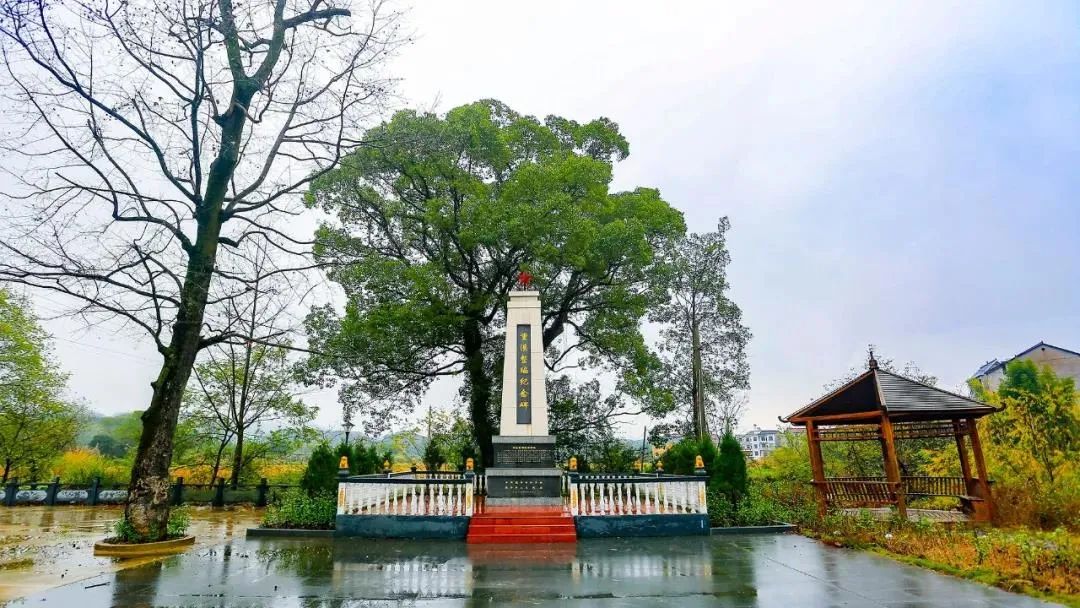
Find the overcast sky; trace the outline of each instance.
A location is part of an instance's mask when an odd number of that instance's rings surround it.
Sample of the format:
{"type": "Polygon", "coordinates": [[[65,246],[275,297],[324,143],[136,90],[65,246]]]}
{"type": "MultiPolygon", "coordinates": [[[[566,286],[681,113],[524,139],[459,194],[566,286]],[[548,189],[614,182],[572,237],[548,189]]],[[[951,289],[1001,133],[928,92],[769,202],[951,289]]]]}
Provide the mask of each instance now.
{"type": "MultiPolygon", "coordinates": [[[[1040,340],[1080,350],[1080,42],[1077,3],[1050,4],[916,2],[828,4],[565,2],[440,2],[418,2],[407,18],[418,39],[393,64],[409,104],[441,111],[482,98],[497,98],[521,113],[562,115],[583,122],[603,115],[617,122],[631,145],[631,156],[616,167],[616,187],[652,186],[685,214],[690,231],[714,230],[718,216],[730,216],[731,291],[755,337],[750,344],[751,388],[744,424],[767,426],[821,394],[823,385],[863,361],[867,344],[876,343],[882,356],[915,363],[955,389],[984,361],[1014,355],[1040,340]]],[[[117,337],[106,328],[83,329],[73,320],[48,321],[63,365],[72,372],[71,388],[98,411],[111,413],[144,408],[159,361],[150,346],[117,337]]],[[[341,416],[330,391],[308,396],[323,407],[318,423],[336,426],[341,416]]],[[[42,315],[59,308],[44,298],[37,300],[42,315]]]]}

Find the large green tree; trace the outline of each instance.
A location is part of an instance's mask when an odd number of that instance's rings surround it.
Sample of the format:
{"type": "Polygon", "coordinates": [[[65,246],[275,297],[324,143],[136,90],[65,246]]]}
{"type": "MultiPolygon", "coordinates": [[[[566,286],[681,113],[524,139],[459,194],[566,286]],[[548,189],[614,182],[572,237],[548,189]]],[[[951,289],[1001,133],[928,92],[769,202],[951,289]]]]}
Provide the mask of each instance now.
{"type": "Polygon", "coordinates": [[[8,290],[0,288],[0,457],[3,469],[1,482],[5,482],[14,471],[20,470],[29,475],[41,474],[48,461],[75,442],[82,411],[62,398],[67,377],[52,359],[46,334],[31,311],[29,303],[8,290]]]}
{"type": "Polygon", "coordinates": [[[630,147],[613,122],[602,118],[583,124],[553,115],[541,120],[515,112],[498,101],[486,100],[451,109],[445,116],[404,110],[365,136],[384,143],[349,155],[338,168],[317,179],[309,193],[309,202],[335,218],[319,229],[316,253],[348,297],[343,315],[328,307],[314,311],[307,322],[313,350],[312,368],[347,381],[341,395],[347,407],[364,410],[366,423],[385,422],[410,409],[435,378],[463,374],[471,421],[485,462],[491,462],[491,438],[495,431],[493,397],[498,389],[505,301],[520,268],[533,273],[543,304],[543,340],[550,368],[569,364],[612,372],[619,390],[658,410],[670,406],[670,399],[652,388],[651,376],[661,369],[657,359],[648,349],[638,327],[650,308],[663,300],[661,252],[686,231],[682,216],[650,188],[611,192],[613,162],[626,158],[630,147]]]}
{"type": "Polygon", "coordinates": [[[688,235],[676,241],[667,253],[670,271],[667,289],[669,298],[652,312],[651,319],[662,323],[661,345],[666,371],[663,377],[679,404],[687,407],[681,409],[681,420],[689,420],[689,425],[675,423],[677,434],[689,434],[700,440],[709,436],[709,418],[719,419],[721,433],[730,433],[734,428],[743,402],[737,392],[749,388],[749,369],[745,350],[752,333],[743,325],[740,308],[730,299],[727,269],[731,259],[726,246],[726,234],[730,227],[728,218],[722,217],[715,232],[688,235]]]}
{"type": "Polygon", "coordinates": [[[1076,390],[1074,380],[1068,377],[1058,377],[1049,366],[1040,367],[1028,360],[1018,360],[1007,363],[1004,377],[996,392],[987,391],[976,379],[968,383],[977,397],[990,403],[1004,406],[1004,410],[987,418],[991,441],[1001,446],[1014,449],[1011,466],[1021,471],[1027,468],[1037,471],[1051,484],[1055,483],[1062,468],[1075,463],[1080,455],[1080,394],[1076,390]],[[1035,466],[1025,467],[1029,462],[1035,466]]]}

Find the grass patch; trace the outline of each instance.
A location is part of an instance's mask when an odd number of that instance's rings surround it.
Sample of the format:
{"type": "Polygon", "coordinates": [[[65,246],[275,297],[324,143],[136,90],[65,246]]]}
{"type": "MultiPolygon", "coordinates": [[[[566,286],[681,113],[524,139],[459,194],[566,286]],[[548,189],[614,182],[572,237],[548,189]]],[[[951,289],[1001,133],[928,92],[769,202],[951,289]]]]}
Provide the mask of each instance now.
{"type": "Polygon", "coordinates": [[[999,573],[987,568],[961,568],[920,557],[894,553],[879,547],[872,547],[870,551],[897,561],[987,585],[1053,602],[1060,603],[1072,608],[1080,608],[1080,595],[1065,595],[1054,593],[1049,593],[1033,587],[1029,581],[1004,577],[999,573]]]}

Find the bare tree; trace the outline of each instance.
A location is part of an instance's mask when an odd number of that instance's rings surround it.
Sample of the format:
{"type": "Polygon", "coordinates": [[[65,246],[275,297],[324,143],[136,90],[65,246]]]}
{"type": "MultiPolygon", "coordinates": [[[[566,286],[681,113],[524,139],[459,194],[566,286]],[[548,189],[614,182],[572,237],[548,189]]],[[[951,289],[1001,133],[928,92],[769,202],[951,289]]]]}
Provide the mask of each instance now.
{"type": "MultiPolygon", "coordinates": [[[[150,335],[162,357],[132,471],[126,518],[144,539],[162,538],[166,529],[169,460],[182,396],[198,352],[221,342],[272,341],[275,336],[253,335],[228,320],[227,303],[254,290],[241,245],[256,241],[286,253],[303,253],[309,243],[274,224],[277,217],[296,213],[296,193],[362,143],[359,133],[386,97],[389,82],[379,71],[385,57],[400,43],[397,14],[375,0],[355,12],[342,0],[188,0],[82,1],[0,0],[0,48],[5,75],[2,89],[21,130],[3,138],[4,168],[13,177],[11,224],[0,237],[0,279],[65,294],[81,303],[77,312],[91,322],[116,317],[150,335]]],[[[305,268],[311,263],[300,259],[278,273],[305,268]]]]}
{"type": "MultiPolygon", "coordinates": [[[[302,428],[314,417],[315,411],[296,398],[293,367],[287,356],[288,340],[276,346],[247,339],[240,344],[230,340],[203,350],[204,360],[193,367],[198,388],[188,390],[183,411],[207,428],[214,429],[219,440],[212,479],[216,478],[224,450],[235,439],[230,485],[236,489],[246,462],[245,440],[258,438],[257,432],[269,424],[286,424],[292,428],[302,428]]],[[[282,319],[288,319],[289,297],[295,291],[289,289],[263,246],[253,254],[253,290],[248,296],[229,300],[227,315],[233,319],[230,325],[242,327],[248,336],[268,335],[273,336],[288,333],[282,319]]]]}

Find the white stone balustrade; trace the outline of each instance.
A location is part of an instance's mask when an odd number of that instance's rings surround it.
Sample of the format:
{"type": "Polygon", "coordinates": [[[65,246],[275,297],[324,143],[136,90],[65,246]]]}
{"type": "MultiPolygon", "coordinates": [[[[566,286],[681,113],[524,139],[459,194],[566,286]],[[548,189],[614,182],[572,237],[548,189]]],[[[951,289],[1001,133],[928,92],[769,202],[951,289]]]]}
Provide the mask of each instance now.
{"type": "Polygon", "coordinates": [[[705,478],[673,476],[662,477],[581,476],[570,482],[569,503],[571,514],[575,516],[649,515],[707,514],[706,484],[705,478]]]}
{"type": "Polygon", "coordinates": [[[341,515],[454,516],[472,516],[474,507],[474,482],[463,478],[459,475],[447,474],[444,480],[440,474],[427,479],[392,478],[339,481],[337,513],[341,515]]]}

